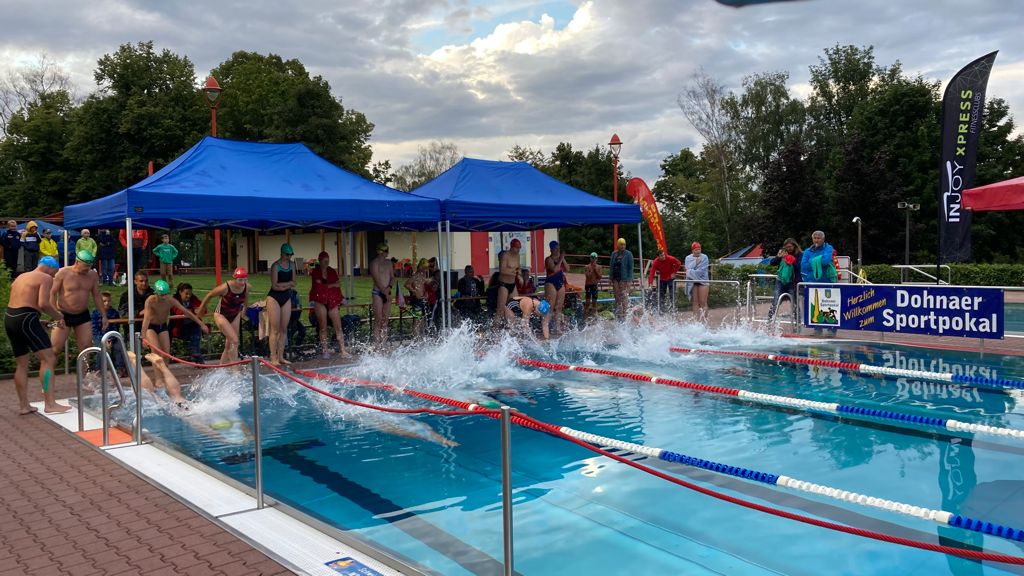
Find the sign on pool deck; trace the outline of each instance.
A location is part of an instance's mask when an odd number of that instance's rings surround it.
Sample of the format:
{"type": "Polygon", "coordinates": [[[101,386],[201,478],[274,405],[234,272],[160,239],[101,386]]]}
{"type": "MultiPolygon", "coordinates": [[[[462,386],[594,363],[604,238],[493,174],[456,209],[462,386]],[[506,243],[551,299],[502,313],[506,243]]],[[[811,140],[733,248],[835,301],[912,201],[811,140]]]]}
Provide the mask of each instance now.
{"type": "Polygon", "coordinates": [[[1004,331],[1004,297],[1002,289],[931,286],[836,284],[804,284],[804,325],[815,328],[832,328],[992,339],[1002,339],[1004,331]]]}
{"type": "Polygon", "coordinates": [[[349,557],[344,557],[325,563],[327,567],[344,576],[383,576],[381,573],[368,567],[356,560],[349,557]]]}

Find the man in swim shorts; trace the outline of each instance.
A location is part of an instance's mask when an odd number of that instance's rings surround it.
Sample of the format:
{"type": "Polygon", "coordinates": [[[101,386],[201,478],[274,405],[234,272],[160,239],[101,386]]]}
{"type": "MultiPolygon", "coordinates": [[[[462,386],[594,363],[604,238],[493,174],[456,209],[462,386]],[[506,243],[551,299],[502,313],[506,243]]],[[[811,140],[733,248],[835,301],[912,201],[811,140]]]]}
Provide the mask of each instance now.
{"type": "Polygon", "coordinates": [[[60,267],[57,260],[51,257],[43,257],[35,269],[20,274],[11,285],[8,306],[5,312],[5,330],[16,361],[15,386],[19,401],[19,414],[31,414],[37,410],[29,404],[27,385],[29,365],[29,352],[34,353],[39,362],[39,375],[44,398],[44,410],[48,413],[59,413],[68,411],[72,407],[56,403],[51,385],[54,375],[55,358],[49,336],[40,320],[40,313],[47,313],[59,326],[63,321],[63,315],[54,306],[50,296],[54,277],[60,267]]]}
{"type": "Polygon", "coordinates": [[[390,301],[390,291],[392,286],[394,274],[392,263],[388,257],[389,248],[387,244],[382,242],[376,246],[377,256],[370,262],[370,272],[373,283],[373,287],[371,292],[373,320],[373,339],[376,344],[382,344],[387,338],[388,318],[391,310],[390,301]]]}
{"type": "Polygon", "coordinates": [[[95,254],[85,249],[77,251],[75,264],[62,268],[57,272],[52,283],[51,296],[54,306],[63,314],[64,322],[54,327],[51,333],[53,351],[56,356],[62,353],[70,330],[74,330],[75,340],[79,352],[92,344],[92,329],[89,302],[90,296],[101,316],[101,331],[105,333],[108,327],[108,319],[105,306],[99,290],[99,275],[92,267],[95,261],[95,254]]]}
{"type": "Polygon", "coordinates": [[[519,239],[513,239],[510,243],[508,250],[503,252],[500,256],[499,265],[499,286],[497,292],[497,312],[498,318],[504,318],[506,313],[506,305],[508,300],[515,292],[517,279],[520,273],[520,258],[519,254],[521,247],[521,243],[519,239]]]}
{"type": "Polygon", "coordinates": [[[602,268],[598,261],[598,255],[595,251],[590,254],[590,261],[585,270],[585,287],[584,285],[586,303],[585,308],[585,317],[589,317],[597,313],[598,287],[603,275],[602,268]]]}

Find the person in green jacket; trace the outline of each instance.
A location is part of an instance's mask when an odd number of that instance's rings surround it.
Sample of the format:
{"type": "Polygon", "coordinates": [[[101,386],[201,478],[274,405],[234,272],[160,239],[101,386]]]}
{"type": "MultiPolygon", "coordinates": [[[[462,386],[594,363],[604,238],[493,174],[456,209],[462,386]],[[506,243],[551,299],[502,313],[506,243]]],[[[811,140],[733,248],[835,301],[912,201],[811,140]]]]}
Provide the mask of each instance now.
{"type": "Polygon", "coordinates": [[[153,249],[153,253],[157,256],[159,262],[161,278],[169,284],[167,285],[173,285],[173,267],[174,261],[178,254],[177,248],[170,243],[170,239],[168,234],[163,234],[161,238],[162,242],[153,249]]]}
{"type": "Polygon", "coordinates": [[[81,229],[81,236],[75,244],[75,251],[78,252],[85,250],[94,255],[98,254],[97,241],[91,237],[91,232],[87,229],[81,229]]]}

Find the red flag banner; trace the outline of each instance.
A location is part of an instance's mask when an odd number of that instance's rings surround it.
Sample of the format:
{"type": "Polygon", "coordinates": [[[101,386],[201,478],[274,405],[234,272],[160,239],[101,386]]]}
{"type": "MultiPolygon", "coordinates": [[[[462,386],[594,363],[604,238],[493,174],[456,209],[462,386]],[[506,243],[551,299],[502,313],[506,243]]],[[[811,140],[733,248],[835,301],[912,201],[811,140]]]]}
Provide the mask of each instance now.
{"type": "Polygon", "coordinates": [[[659,212],[652,192],[643,180],[639,178],[632,178],[628,181],[626,190],[628,194],[636,200],[640,207],[642,213],[650,228],[659,249],[667,252],[665,236],[663,227],[659,212]]]}

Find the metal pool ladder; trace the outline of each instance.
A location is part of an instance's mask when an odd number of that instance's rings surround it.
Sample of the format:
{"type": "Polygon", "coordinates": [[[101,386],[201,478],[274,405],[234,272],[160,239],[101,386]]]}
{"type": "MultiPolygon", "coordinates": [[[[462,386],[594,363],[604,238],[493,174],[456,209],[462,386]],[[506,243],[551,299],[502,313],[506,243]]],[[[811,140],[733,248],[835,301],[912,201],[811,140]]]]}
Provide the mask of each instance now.
{"type": "Polygon", "coordinates": [[[83,377],[86,373],[88,358],[94,354],[99,358],[101,394],[102,426],[102,446],[109,446],[110,412],[123,407],[126,399],[124,390],[110,354],[107,350],[107,345],[113,341],[113,350],[120,350],[136,401],[136,416],[133,428],[133,440],[138,444],[142,443],[141,432],[142,428],[141,407],[141,384],[137,373],[131,367],[124,340],[117,331],[108,331],[102,338],[99,346],[94,346],[83,349],[77,357],[76,374],[78,413],[78,432],[84,432],[83,377]],[[112,376],[118,398],[113,402],[109,401],[107,378],[108,370],[112,376]]]}

